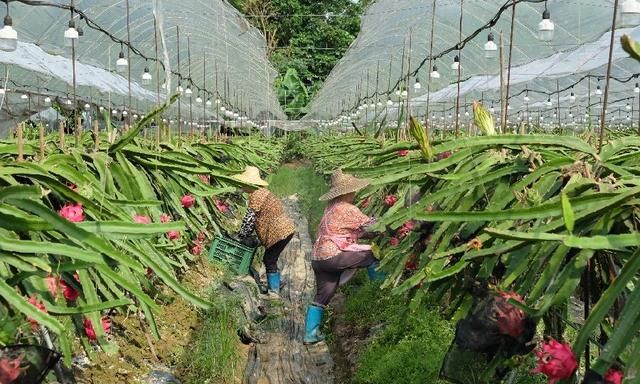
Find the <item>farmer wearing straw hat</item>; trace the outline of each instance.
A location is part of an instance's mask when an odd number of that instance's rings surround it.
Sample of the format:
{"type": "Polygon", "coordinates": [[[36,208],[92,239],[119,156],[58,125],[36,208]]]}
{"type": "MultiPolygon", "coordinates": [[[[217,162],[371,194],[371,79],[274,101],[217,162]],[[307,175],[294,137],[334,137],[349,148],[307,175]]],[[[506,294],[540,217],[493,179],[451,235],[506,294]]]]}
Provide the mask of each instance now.
{"type": "Polygon", "coordinates": [[[295,233],[295,225],[285,212],[282,201],[265,188],[268,184],[265,180],[261,179],[259,169],[248,165],[243,173],[232,177],[248,186],[243,188],[245,192],[250,193],[249,202],[249,208],[244,218],[238,237],[244,239],[256,232],[260,243],[266,248],[263,259],[266,270],[269,290],[275,293],[280,293],[280,273],[278,269],[278,259],[281,253],[293,237],[295,233]]]}
{"type": "Polygon", "coordinates": [[[369,245],[358,244],[358,239],[371,235],[365,229],[376,221],[362,213],[353,203],[356,192],[368,185],[368,181],[343,173],[339,168],[331,177],[331,189],[319,199],[329,201],[319,226],[317,239],[314,245],[311,258],[316,281],[317,290],[313,303],[308,306],[306,315],[304,344],[314,344],[324,339],[318,333],[325,307],[334,295],[339,285],[346,283],[355,273],[358,268],[367,268],[370,280],[377,280],[383,277],[382,273],[376,271],[378,263],[374,257],[369,245]]]}

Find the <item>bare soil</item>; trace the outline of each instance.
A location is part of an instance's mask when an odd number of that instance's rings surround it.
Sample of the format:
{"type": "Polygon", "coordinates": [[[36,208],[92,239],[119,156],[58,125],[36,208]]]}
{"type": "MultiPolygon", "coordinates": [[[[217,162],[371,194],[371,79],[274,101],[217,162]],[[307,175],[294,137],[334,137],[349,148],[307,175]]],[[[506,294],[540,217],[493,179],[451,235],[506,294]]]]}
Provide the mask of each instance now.
{"type": "MultiPolygon", "coordinates": [[[[74,374],[78,383],[94,384],[117,383],[133,383],[140,382],[152,369],[174,369],[178,363],[186,345],[191,339],[192,333],[198,331],[200,316],[196,308],[168,289],[164,287],[161,292],[168,297],[171,302],[161,307],[161,311],[155,315],[155,319],[161,336],[161,340],[155,340],[148,329],[145,321],[141,322],[135,314],[131,313],[118,314],[112,318],[112,340],[117,344],[119,349],[116,354],[109,355],[102,352],[98,352],[88,368],[74,367],[74,374]]],[[[201,293],[221,275],[211,267],[206,259],[202,258],[182,276],[182,283],[193,292],[201,293]]]]}

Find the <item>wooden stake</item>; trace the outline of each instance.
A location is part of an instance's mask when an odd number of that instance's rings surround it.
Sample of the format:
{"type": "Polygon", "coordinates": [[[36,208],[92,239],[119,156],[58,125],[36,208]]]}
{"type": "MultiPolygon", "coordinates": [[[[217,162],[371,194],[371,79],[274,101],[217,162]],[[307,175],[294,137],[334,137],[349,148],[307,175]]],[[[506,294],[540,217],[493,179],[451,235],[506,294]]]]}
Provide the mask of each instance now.
{"type": "Polygon", "coordinates": [[[65,146],[65,128],[64,123],[65,122],[61,121],[59,123],[59,139],[60,149],[63,150],[64,150],[65,146]]]}
{"type": "Polygon", "coordinates": [[[97,152],[99,149],[100,144],[99,127],[99,122],[96,120],[94,123],[93,129],[95,140],[95,151],[97,152]]]}
{"type": "Polygon", "coordinates": [[[45,156],[45,129],[44,124],[40,124],[39,129],[39,151],[40,159],[43,160],[45,156]]]}
{"type": "Polygon", "coordinates": [[[82,140],[83,128],[81,122],[81,117],[77,117],[76,120],[76,146],[79,147],[82,145],[81,140],[82,140]]]}
{"type": "Polygon", "coordinates": [[[24,161],[23,148],[23,125],[24,124],[20,123],[17,126],[17,136],[18,156],[17,161],[20,162],[24,161]]]}

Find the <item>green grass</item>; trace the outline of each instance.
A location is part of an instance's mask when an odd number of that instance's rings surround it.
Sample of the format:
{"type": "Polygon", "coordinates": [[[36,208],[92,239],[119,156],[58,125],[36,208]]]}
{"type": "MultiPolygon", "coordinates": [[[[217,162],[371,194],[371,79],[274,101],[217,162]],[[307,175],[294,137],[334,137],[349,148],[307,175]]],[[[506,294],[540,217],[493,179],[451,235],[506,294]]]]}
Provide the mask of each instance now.
{"type": "Polygon", "coordinates": [[[240,304],[238,299],[211,292],[210,301],[215,306],[204,314],[200,329],[194,333],[190,342],[187,346],[179,364],[180,377],[182,382],[188,384],[216,383],[229,384],[237,382],[237,378],[246,362],[246,358],[240,353],[237,331],[240,327],[240,304]]]}
{"type": "Polygon", "coordinates": [[[421,306],[414,311],[409,309],[406,298],[392,296],[386,291],[382,291],[374,284],[367,283],[363,286],[346,288],[348,296],[342,316],[346,322],[358,327],[379,328],[364,349],[360,352],[356,369],[352,378],[352,384],[374,384],[388,382],[392,377],[395,384],[421,384],[425,383],[444,384],[438,377],[441,364],[448,347],[453,337],[453,324],[442,319],[434,307],[421,306]]]}
{"type": "MultiPolygon", "coordinates": [[[[393,382],[399,384],[445,384],[449,382],[438,378],[441,366],[455,333],[455,323],[442,318],[436,305],[425,304],[418,306],[414,311],[410,307],[408,297],[390,295],[388,291],[380,290],[378,286],[368,282],[364,273],[359,273],[349,285],[342,288],[347,297],[342,313],[337,315],[343,322],[358,328],[373,329],[372,336],[367,344],[359,353],[355,371],[351,379],[351,384],[373,384],[393,382]]],[[[529,362],[515,370],[511,384],[543,384],[547,381],[543,376],[529,374],[534,365],[532,356],[529,362]]],[[[508,374],[505,379],[510,379],[512,374],[508,374]]],[[[468,368],[460,367],[462,371],[468,368]]]]}
{"type": "Polygon", "coordinates": [[[328,187],[323,177],[317,174],[310,165],[284,165],[268,178],[269,184],[269,190],[281,198],[284,198],[298,193],[301,212],[309,220],[309,230],[313,240],[315,237],[316,231],[323,214],[326,204],[318,200],[320,196],[327,192],[328,187]]]}

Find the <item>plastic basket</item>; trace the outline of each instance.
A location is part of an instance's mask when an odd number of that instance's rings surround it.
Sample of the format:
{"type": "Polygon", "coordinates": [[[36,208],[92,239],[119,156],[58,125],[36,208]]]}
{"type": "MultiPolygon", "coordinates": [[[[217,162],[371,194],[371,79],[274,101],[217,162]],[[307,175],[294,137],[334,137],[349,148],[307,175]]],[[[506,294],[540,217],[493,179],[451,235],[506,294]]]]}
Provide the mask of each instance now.
{"type": "Polygon", "coordinates": [[[215,238],[209,252],[209,260],[219,262],[228,265],[236,275],[246,275],[249,271],[252,261],[253,256],[255,252],[255,248],[251,248],[226,237],[221,236],[215,238]]]}

